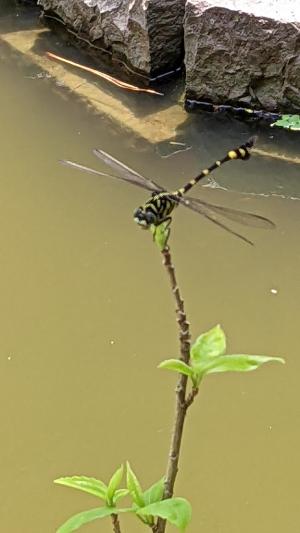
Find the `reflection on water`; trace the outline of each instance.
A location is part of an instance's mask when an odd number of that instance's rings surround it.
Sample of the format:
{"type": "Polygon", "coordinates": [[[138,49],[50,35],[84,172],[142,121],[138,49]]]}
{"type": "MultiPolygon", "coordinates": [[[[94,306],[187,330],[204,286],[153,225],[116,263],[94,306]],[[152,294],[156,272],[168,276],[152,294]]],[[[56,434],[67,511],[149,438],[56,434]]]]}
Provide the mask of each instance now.
{"type": "MultiPolygon", "coordinates": [[[[103,117],[92,113],[72,95],[46,78],[30,79],[35,67],[0,43],[1,147],[0,272],[1,314],[0,380],[2,435],[1,460],[1,532],[50,533],[70,514],[97,505],[93,498],[51,484],[58,475],[81,473],[107,478],[118,464],[128,458],[146,486],[159,477],[164,470],[173,408],[174,377],[155,368],[162,359],[178,353],[173,304],[159,255],[148,234],[139,230],[132,221],[132,211],[147,197],[142,190],[108,179],[81,174],[57,164],[64,157],[102,168],[92,157],[91,148],[99,146],[146,175],[153,177],[170,189],[176,187],[254,132],[260,135],[259,148],[299,157],[299,137],[211,116],[189,115],[170,140],[155,145],[103,117]],[[176,141],[191,149],[179,151],[176,141]]],[[[299,203],[290,198],[300,198],[299,166],[256,155],[249,161],[225,165],[214,177],[223,188],[199,187],[198,192],[206,200],[250,211],[272,218],[278,227],[274,232],[242,228],[257,245],[251,248],[185,209],[178,209],[173,220],[172,248],[194,335],[220,321],[229,337],[229,351],[285,355],[288,365],[265,367],[255,374],[208,377],[188,418],[176,494],[190,498],[195,512],[190,531],[210,533],[256,533],[298,531],[298,479],[300,439],[298,377],[300,370],[297,337],[299,318],[299,230],[299,203]]],[[[0,31],[15,30],[26,22],[13,14],[0,18],[0,31]]],[[[140,95],[125,95],[132,112],[141,113],[140,95]]],[[[87,527],[87,531],[111,531],[109,521],[87,527]]],[[[156,101],[148,99],[143,113],[155,112],[156,101]]],[[[126,516],[125,523],[132,533],[141,527],[126,516]]],[[[27,15],[26,25],[33,27],[36,22],[27,15]]]]}

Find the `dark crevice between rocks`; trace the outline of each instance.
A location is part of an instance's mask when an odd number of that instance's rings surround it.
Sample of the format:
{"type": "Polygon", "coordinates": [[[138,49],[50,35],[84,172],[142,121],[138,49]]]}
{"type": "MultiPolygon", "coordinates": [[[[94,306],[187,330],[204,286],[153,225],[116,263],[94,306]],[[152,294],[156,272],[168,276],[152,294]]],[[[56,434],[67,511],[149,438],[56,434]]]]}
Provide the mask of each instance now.
{"type": "Polygon", "coordinates": [[[152,0],[149,4],[147,12],[147,19],[149,39],[150,57],[151,70],[150,73],[150,82],[154,83],[158,81],[173,79],[182,74],[184,70],[184,25],[183,25],[185,10],[185,0],[175,2],[171,0],[166,0],[166,2],[161,2],[161,0],[152,0]]]}

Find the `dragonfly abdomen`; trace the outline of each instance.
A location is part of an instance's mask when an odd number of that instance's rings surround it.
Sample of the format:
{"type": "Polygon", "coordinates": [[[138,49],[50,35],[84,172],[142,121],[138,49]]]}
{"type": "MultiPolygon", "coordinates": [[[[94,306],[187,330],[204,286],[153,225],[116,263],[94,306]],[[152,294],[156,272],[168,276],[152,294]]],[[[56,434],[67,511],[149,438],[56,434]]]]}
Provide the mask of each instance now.
{"type": "Polygon", "coordinates": [[[177,191],[181,196],[187,192],[203,178],[207,176],[222,165],[227,162],[235,159],[248,160],[250,156],[250,151],[255,141],[255,137],[251,137],[246,143],[235,149],[229,151],[223,159],[215,161],[211,166],[206,168],[202,170],[200,174],[191,180],[184,186],[177,191]]]}

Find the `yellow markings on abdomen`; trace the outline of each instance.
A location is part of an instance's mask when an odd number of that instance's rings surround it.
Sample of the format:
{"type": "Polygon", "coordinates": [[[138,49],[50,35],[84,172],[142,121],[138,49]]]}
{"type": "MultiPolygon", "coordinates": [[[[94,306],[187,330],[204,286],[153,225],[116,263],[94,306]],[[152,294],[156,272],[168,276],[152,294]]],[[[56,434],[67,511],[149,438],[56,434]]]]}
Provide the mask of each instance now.
{"type": "Polygon", "coordinates": [[[203,170],[202,173],[205,177],[206,176],[210,173],[209,168],[208,170],[207,168],[203,170]]]}
{"type": "Polygon", "coordinates": [[[238,154],[236,150],[230,150],[227,155],[228,155],[228,158],[232,160],[232,159],[236,159],[238,158],[238,154]]]}
{"type": "Polygon", "coordinates": [[[240,156],[243,160],[247,155],[247,151],[243,148],[239,148],[238,151],[240,155],[240,156]]]}
{"type": "Polygon", "coordinates": [[[220,167],[222,163],[221,162],[220,160],[217,160],[215,163],[216,166],[220,167]]]}

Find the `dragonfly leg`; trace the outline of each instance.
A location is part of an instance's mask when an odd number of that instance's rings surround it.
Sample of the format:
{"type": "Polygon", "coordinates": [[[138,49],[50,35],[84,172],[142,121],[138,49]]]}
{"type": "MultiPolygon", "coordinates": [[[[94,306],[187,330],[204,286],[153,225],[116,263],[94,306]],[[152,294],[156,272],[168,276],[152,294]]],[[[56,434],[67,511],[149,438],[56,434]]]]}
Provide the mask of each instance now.
{"type": "Polygon", "coordinates": [[[165,222],[167,223],[165,227],[167,229],[169,229],[172,219],[171,216],[167,216],[169,217],[166,217],[162,223],[166,223],[165,222]]]}
{"type": "Polygon", "coordinates": [[[161,223],[157,225],[152,225],[151,232],[152,232],[153,240],[154,242],[156,236],[157,228],[163,224],[165,224],[165,231],[170,231],[170,227],[171,221],[172,220],[171,216],[167,216],[161,223]]]}

